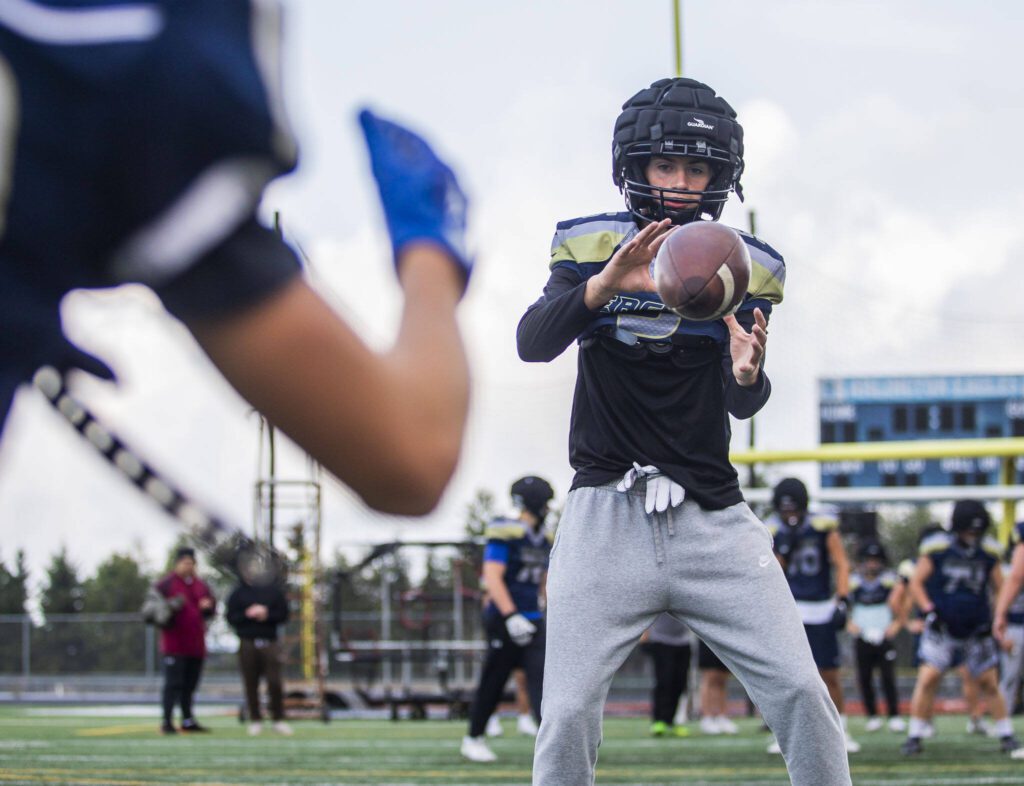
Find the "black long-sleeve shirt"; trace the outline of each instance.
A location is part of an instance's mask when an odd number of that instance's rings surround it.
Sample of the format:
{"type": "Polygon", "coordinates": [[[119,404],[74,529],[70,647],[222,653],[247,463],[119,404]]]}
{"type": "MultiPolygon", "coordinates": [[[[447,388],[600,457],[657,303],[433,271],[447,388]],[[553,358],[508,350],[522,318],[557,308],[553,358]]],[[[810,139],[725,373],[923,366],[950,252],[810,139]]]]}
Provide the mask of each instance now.
{"type": "MultiPolygon", "coordinates": [[[[736,472],[727,459],[731,432],[728,414],[747,419],[762,408],[772,389],[763,368],[755,385],[743,388],[735,380],[727,335],[705,331],[675,339],[680,343],[662,354],[649,348],[668,349],[668,342],[641,342],[632,347],[599,332],[581,342],[569,438],[570,463],[576,471],[572,488],[601,485],[622,476],[635,462],[656,466],[686,489],[688,495],[706,509],[720,509],[742,501],[736,472]]],[[[592,312],[584,302],[586,280],[603,268],[603,264],[555,264],[541,298],[526,311],[517,328],[519,356],[526,361],[548,361],[558,356],[607,312],[592,312]]],[[[737,318],[748,331],[753,325],[751,307],[737,313],[737,318]]],[[[576,227],[578,223],[566,222],[558,227],[576,227]]]]}
{"type": "Polygon", "coordinates": [[[242,583],[230,594],[227,602],[226,619],[240,638],[277,640],[278,626],[288,621],[289,616],[288,603],[283,589],[279,585],[255,586],[242,583]],[[245,610],[254,604],[260,604],[267,607],[268,613],[266,620],[258,621],[245,616],[245,610]]]}

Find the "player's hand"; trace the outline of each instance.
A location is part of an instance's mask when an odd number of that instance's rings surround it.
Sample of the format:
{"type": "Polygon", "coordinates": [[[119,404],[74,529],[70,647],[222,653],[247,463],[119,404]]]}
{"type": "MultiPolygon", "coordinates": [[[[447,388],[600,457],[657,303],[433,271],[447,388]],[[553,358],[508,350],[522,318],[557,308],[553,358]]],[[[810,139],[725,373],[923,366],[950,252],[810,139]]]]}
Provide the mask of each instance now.
{"type": "Polygon", "coordinates": [[[926,616],[924,620],[924,626],[925,630],[929,630],[937,633],[941,633],[945,631],[946,627],[945,623],[936,611],[932,609],[926,616]]]}
{"type": "Polygon", "coordinates": [[[892,640],[897,636],[901,628],[901,624],[895,620],[889,624],[885,630],[885,634],[884,638],[887,640],[892,640]]]}
{"type": "Polygon", "coordinates": [[[397,124],[379,117],[365,108],[358,115],[370,155],[373,174],[377,182],[394,253],[395,265],[399,264],[403,250],[411,243],[425,241],[442,246],[468,281],[474,262],[466,247],[467,201],[451,169],[439,159],[427,143],[415,133],[397,124]]]}
{"type": "Polygon", "coordinates": [[[757,382],[760,372],[760,365],[765,353],[767,338],[767,321],[763,313],[759,308],[755,308],[753,313],[755,322],[749,334],[732,314],[723,318],[730,333],[730,350],[733,363],[732,368],[735,379],[740,386],[749,387],[757,382]]]}
{"type": "Polygon", "coordinates": [[[994,618],[992,629],[992,634],[1003,650],[1007,652],[1011,652],[1013,648],[1013,642],[1007,638],[1006,634],[1008,625],[1007,618],[1004,616],[994,618]]]}
{"type": "Polygon", "coordinates": [[[674,228],[669,218],[646,225],[630,240],[622,245],[600,273],[588,280],[586,299],[588,307],[595,309],[605,304],[619,292],[653,292],[657,290],[651,274],[651,264],[662,244],[674,228]]]}
{"type": "Polygon", "coordinates": [[[520,613],[516,612],[508,616],[505,620],[505,625],[510,637],[515,644],[521,647],[525,647],[532,641],[533,637],[537,630],[536,626],[520,613]]]}
{"type": "Polygon", "coordinates": [[[847,598],[843,597],[836,598],[835,609],[832,618],[832,624],[838,631],[843,629],[847,626],[848,618],[849,604],[847,598]]]}

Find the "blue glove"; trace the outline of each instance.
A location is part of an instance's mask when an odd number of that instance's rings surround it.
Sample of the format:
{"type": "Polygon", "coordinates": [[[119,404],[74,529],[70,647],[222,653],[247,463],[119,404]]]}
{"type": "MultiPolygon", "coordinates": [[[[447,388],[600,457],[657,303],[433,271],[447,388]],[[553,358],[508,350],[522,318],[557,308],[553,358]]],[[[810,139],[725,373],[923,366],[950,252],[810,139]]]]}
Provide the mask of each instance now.
{"type": "Polygon", "coordinates": [[[428,240],[441,245],[458,265],[468,282],[473,263],[465,244],[467,201],[451,169],[439,159],[423,139],[401,126],[383,119],[364,109],[358,114],[370,155],[373,174],[377,182],[397,265],[400,254],[405,246],[413,241],[428,240]]]}

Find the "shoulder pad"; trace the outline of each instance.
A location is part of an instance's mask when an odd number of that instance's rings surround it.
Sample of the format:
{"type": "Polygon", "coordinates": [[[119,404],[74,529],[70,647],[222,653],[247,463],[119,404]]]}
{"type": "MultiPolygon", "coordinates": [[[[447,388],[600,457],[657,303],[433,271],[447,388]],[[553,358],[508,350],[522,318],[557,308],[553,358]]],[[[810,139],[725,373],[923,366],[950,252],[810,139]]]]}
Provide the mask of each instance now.
{"type": "Polygon", "coordinates": [[[773,304],[781,303],[783,299],[786,269],[783,257],[771,246],[750,234],[737,230],[741,237],[746,243],[751,260],[751,275],[748,291],[750,297],[763,299],[773,304]]]}
{"type": "Polygon", "coordinates": [[[837,530],[839,525],[838,519],[833,516],[825,514],[812,514],[810,517],[810,524],[813,529],[817,531],[826,532],[837,530]]]}
{"type": "Polygon", "coordinates": [[[862,580],[859,574],[854,573],[850,576],[849,581],[849,590],[851,593],[861,586],[862,580]]]}
{"type": "Polygon", "coordinates": [[[777,535],[780,529],[782,523],[777,514],[772,512],[764,522],[764,524],[773,537],[777,535]]]}
{"type": "Polygon", "coordinates": [[[1000,562],[1004,550],[1000,542],[995,538],[991,536],[986,536],[982,539],[981,548],[991,556],[1000,562]]]}
{"type": "Polygon", "coordinates": [[[607,213],[559,222],[552,240],[550,265],[551,269],[560,263],[573,263],[577,264],[600,263],[608,261],[625,239],[638,231],[630,213],[607,213]]]}
{"type": "Polygon", "coordinates": [[[881,576],[880,581],[883,586],[890,589],[896,585],[899,582],[900,578],[896,573],[890,570],[886,570],[881,576]]]}
{"type": "Polygon", "coordinates": [[[946,550],[950,547],[952,541],[950,533],[942,532],[930,535],[922,541],[919,552],[922,555],[929,555],[946,550]]]}
{"type": "Polygon", "coordinates": [[[524,537],[525,533],[525,524],[511,519],[496,519],[486,528],[484,535],[487,540],[501,540],[505,541],[514,540],[524,537]]]}
{"type": "Polygon", "coordinates": [[[547,541],[549,545],[553,545],[555,536],[555,533],[549,530],[545,530],[545,536],[547,541]]]}
{"type": "Polygon", "coordinates": [[[900,577],[908,580],[912,577],[916,567],[914,561],[910,559],[905,559],[898,565],[897,572],[900,577]]]}

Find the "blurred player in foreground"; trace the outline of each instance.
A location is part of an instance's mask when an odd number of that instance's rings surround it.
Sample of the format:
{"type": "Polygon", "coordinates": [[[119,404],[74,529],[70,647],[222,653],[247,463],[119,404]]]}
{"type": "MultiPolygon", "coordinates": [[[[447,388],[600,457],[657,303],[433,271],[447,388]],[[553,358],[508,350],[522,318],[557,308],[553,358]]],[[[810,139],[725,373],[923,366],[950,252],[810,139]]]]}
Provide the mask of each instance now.
{"type": "Polygon", "coordinates": [[[529,475],[516,481],[511,488],[511,496],[519,514],[515,519],[499,518],[493,521],[484,533],[487,539],[484,554],[483,575],[490,602],[484,611],[484,624],[488,647],[477,693],[470,710],[469,730],[461,745],[461,755],[472,761],[493,762],[497,758],[487,745],[484,736],[488,722],[498,705],[512,670],[518,667],[525,671],[531,708],[536,721],[540,721],[545,651],[545,632],[542,603],[552,537],[543,527],[554,492],[546,480],[529,475]]]}
{"type": "Polygon", "coordinates": [[[16,388],[44,365],[114,377],[106,365],[73,346],[62,334],[58,304],[69,289],[139,282],[152,287],[172,314],[183,321],[221,372],[244,397],[373,507],[391,513],[422,514],[434,508],[457,463],[468,405],[468,371],[454,314],[472,266],[464,245],[465,201],[452,173],[419,137],[366,111],[360,115],[406,301],[397,338],[391,350],[375,355],[304,281],[294,252],[255,218],[266,183],[294,168],[297,151],[283,114],[278,75],[279,20],[274,5],[248,0],[161,0],[131,4],[98,0],[0,1],[0,423],[5,418],[16,388]]]}
{"type": "Polygon", "coordinates": [[[944,672],[963,663],[977,680],[994,720],[994,735],[1000,738],[1002,752],[1014,752],[1019,748],[1005,704],[998,690],[998,647],[992,635],[993,620],[989,602],[989,591],[998,592],[1002,583],[999,542],[985,536],[991,519],[983,504],[974,500],[961,500],[954,505],[950,532],[936,533],[922,542],[910,590],[918,607],[927,616],[919,647],[920,666],[912,700],[908,737],[901,749],[905,755],[916,755],[923,751],[922,737],[932,713],[935,693],[944,672]]]}
{"type": "Polygon", "coordinates": [[[885,722],[878,716],[873,677],[875,669],[879,671],[888,711],[888,726],[891,731],[901,733],[906,731],[906,723],[899,715],[899,701],[895,673],[896,651],[892,643],[902,626],[900,613],[906,588],[894,572],[886,570],[887,556],[881,544],[873,539],[861,544],[858,550],[858,571],[851,577],[850,586],[851,612],[847,630],[854,637],[858,682],[867,715],[866,730],[872,732],[881,729],[885,722]]]}
{"type": "Polygon", "coordinates": [[[557,532],[548,587],[548,639],[544,712],[533,765],[536,786],[591,786],[594,777],[605,698],[615,672],[659,613],[672,612],[710,645],[745,686],[781,740],[792,782],[798,786],[842,786],[851,782],[839,718],[816,671],[785,577],[772,555],[769,534],[743,501],[735,469],[729,464],[730,415],[746,419],[762,408],[772,389],[763,370],[768,315],[781,300],[785,268],[781,256],[763,241],[744,234],[753,266],[748,292],[736,315],[709,322],[686,322],[663,306],[649,271],[652,259],[674,226],[718,217],[743,172],[743,137],[734,110],[707,85],[682,78],[660,80],[627,100],[616,122],[612,147],[614,182],[624,194],[627,210],[558,222],[551,248],[550,273],[541,298],[522,316],[517,333],[519,356],[529,362],[549,362],[578,341],[578,372],[570,425],[570,461],[576,472],[557,532]]]}
{"type": "MultiPolygon", "coordinates": [[[[1024,660],[1024,593],[1020,592],[1024,584],[1024,522],[1018,522],[1014,528],[1011,540],[1011,558],[1009,568],[995,604],[993,631],[1002,648],[1000,689],[1008,710],[1012,710],[1019,691],[1024,660]]],[[[1024,757],[1024,753],[1014,752],[1014,758],[1024,757]]]]}
{"type": "MultiPolygon", "coordinates": [[[[837,633],[845,628],[848,616],[849,564],[838,528],[838,520],[833,516],[809,510],[809,495],[803,482],[796,478],[785,478],[778,483],[773,492],[773,512],[765,523],[774,538],[775,552],[784,569],[799,611],[817,668],[841,717],[847,751],[855,754],[861,746],[849,735],[840,672],[840,654],[837,633]]],[[[777,738],[768,745],[769,752],[780,753],[777,738]]]]}
{"type": "Polygon", "coordinates": [[[641,648],[651,658],[654,670],[651,705],[652,723],[650,729],[652,735],[658,737],[671,736],[684,737],[689,735],[689,729],[683,724],[676,724],[677,711],[687,688],[692,650],[691,646],[692,634],[687,626],[669,614],[661,614],[641,637],[641,648]]]}

